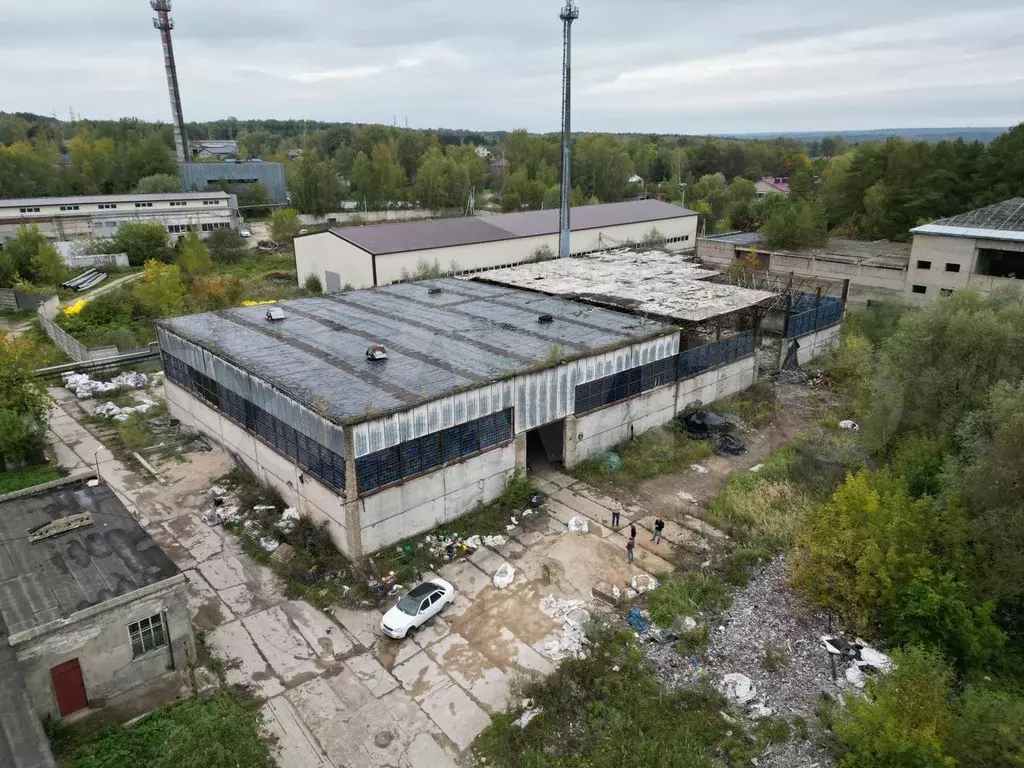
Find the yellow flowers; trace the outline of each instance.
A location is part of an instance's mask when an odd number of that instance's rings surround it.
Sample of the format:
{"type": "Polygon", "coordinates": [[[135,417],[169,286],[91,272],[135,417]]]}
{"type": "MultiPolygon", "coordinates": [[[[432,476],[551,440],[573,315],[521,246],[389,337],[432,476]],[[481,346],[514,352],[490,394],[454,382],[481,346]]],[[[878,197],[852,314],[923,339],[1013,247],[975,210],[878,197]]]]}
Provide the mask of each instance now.
{"type": "Polygon", "coordinates": [[[80,299],[62,309],[62,313],[67,316],[73,316],[79,314],[87,304],[88,300],[84,299],[80,299]]]}
{"type": "Polygon", "coordinates": [[[272,304],[276,304],[278,300],[264,300],[260,301],[252,300],[246,300],[241,303],[241,306],[246,307],[250,307],[262,305],[272,304]]]}

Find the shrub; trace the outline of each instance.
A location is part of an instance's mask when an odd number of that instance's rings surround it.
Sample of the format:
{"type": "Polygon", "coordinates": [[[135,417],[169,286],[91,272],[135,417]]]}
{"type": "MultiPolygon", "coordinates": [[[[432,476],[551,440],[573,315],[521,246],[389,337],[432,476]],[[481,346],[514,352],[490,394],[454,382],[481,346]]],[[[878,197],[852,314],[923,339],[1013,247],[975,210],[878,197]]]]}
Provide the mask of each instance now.
{"type": "Polygon", "coordinates": [[[681,576],[674,576],[662,582],[657,588],[646,593],[647,604],[652,618],[656,624],[666,627],[672,626],[677,617],[705,612],[717,612],[727,608],[731,600],[723,584],[711,575],[688,573],[681,576]]]}
{"type": "Polygon", "coordinates": [[[283,208],[275,211],[270,218],[270,231],[272,239],[279,244],[290,246],[302,227],[298,212],[291,208],[283,208]]]}
{"type": "Polygon", "coordinates": [[[246,239],[233,229],[229,228],[216,229],[208,235],[206,242],[212,260],[216,263],[236,263],[245,258],[248,253],[246,239]]]}
{"type": "Polygon", "coordinates": [[[314,274],[309,274],[304,281],[304,288],[309,294],[319,295],[323,294],[323,288],[322,283],[318,275],[314,274]]]}
{"type": "Polygon", "coordinates": [[[171,254],[167,231],[160,222],[130,222],[121,225],[113,239],[113,245],[115,252],[127,254],[129,265],[139,267],[151,260],[168,262],[171,254]]]}

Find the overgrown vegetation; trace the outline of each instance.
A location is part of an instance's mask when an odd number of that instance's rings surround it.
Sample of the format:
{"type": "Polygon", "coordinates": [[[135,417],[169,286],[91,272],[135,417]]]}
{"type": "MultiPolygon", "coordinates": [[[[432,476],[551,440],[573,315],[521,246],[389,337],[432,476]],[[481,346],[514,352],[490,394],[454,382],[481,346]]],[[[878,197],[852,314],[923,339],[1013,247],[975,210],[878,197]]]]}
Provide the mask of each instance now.
{"type": "Polygon", "coordinates": [[[5,337],[0,339],[0,466],[7,462],[17,465],[36,462],[41,459],[43,442],[50,405],[50,401],[43,385],[33,374],[31,341],[23,337],[12,339],[5,337]]]}
{"type": "Polygon", "coordinates": [[[156,768],[274,768],[272,742],[262,729],[261,703],[231,691],[221,691],[206,699],[189,699],[158,711],[129,726],[125,726],[93,720],[70,726],[47,720],[46,730],[61,768],[127,768],[137,766],[156,768]]]}
{"type": "Polygon", "coordinates": [[[590,628],[588,659],[563,661],[553,674],[542,680],[527,682],[518,693],[538,712],[524,728],[515,723],[522,711],[498,714],[474,743],[474,753],[495,768],[650,768],[663,765],[678,768],[744,767],[767,743],[780,737],[776,728],[749,737],[725,718],[726,701],[708,686],[698,689],[665,690],[649,668],[632,635],[597,626],[590,628]]]}
{"type": "Polygon", "coordinates": [[[710,441],[701,441],[690,439],[677,421],[667,426],[649,431],[615,447],[613,451],[621,460],[621,468],[617,469],[604,457],[600,456],[580,463],[570,470],[571,474],[582,480],[599,483],[605,482],[628,488],[636,486],[644,480],[681,470],[714,454],[710,441]]]}
{"type": "Polygon", "coordinates": [[[761,429],[772,423],[777,415],[780,404],[774,387],[769,381],[759,381],[753,386],[737,394],[714,403],[712,410],[719,413],[731,413],[740,418],[746,426],[755,429],[761,429]]]}
{"type": "Polygon", "coordinates": [[[725,587],[716,577],[695,573],[687,573],[671,577],[646,594],[647,607],[654,622],[661,626],[672,627],[678,617],[688,615],[692,616],[703,613],[716,614],[728,608],[731,600],[725,587]]]}

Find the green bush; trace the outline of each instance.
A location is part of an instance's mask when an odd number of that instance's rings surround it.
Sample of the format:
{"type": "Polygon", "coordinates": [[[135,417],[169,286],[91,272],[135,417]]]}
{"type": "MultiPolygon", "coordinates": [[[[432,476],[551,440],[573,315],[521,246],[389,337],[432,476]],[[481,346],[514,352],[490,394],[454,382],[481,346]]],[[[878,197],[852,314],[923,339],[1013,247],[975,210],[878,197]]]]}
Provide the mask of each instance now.
{"type": "Polygon", "coordinates": [[[322,283],[318,275],[314,274],[310,274],[305,278],[304,287],[307,292],[314,295],[319,295],[323,294],[323,288],[322,283]]]}
{"type": "Polygon", "coordinates": [[[706,612],[716,613],[726,609],[731,602],[727,590],[719,580],[709,575],[693,573],[689,573],[668,578],[655,589],[645,593],[648,609],[654,622],[662,627],[672,627],[678,617],[706,612]]]}

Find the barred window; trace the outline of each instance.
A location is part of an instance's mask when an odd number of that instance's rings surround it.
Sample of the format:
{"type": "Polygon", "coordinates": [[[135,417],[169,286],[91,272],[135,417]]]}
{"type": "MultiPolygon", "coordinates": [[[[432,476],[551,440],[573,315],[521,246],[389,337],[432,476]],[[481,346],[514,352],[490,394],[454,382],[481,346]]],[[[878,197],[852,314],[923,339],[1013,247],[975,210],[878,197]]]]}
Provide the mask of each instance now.
{"type": "Polygon", "coordinates": [[[161,647],[166,644],[163,621],[160,613],[127,625],[133,654],[133,659],[161,647]]]}
{"type": "Polygon", "coordinates": [[[678,355],[630,369],[577,386],[575,392],[575,414],[582,414],[624,400],[663,385],[668,384],[675,380],[678,361],[678,355]]]}
{"type": "Polygon", "coordinates": [[[512,436],[512,413],[511,408],[482,418],[420,437],[357,459],[356,464],[357,482],[360,492],[367,492],[434,469],[510,440],[512,436]]]}

